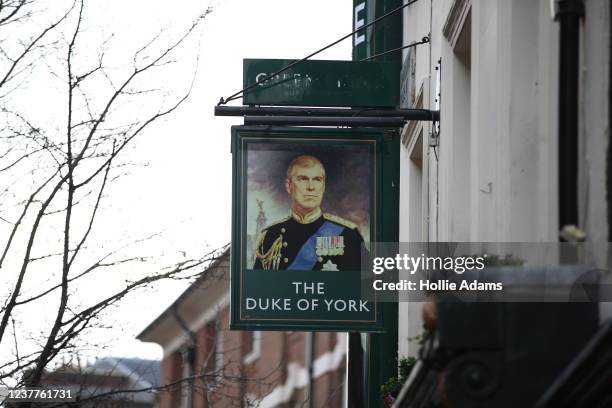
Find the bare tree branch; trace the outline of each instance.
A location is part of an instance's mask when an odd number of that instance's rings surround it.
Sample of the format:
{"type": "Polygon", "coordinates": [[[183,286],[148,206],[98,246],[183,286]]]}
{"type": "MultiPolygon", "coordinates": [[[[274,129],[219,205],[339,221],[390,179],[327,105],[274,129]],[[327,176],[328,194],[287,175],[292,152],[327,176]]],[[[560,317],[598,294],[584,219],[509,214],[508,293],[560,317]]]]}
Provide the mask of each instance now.
{"type": "MultiPolygon", "coordinates": [[[[0,89],[12,78],[12,74],[19,64],[31,51],[47,34],[53,30],[67,18],[70,14],[74,6],[74,4],[66,13],[53,23],[47,27],[26,46],[21,53],[16,58],[11,60],[12,62],[8,68],[4,75],[0,81],[0,89]]],[[[19,8],[21,8],[25,2],[21,1],[19,8]]],[[[6,19],[1,19],[0,23],[5,23],[6,19]]],[[[18,11],[17,9],[15,13],[18,11]]]]}
{"type": "MultiPolygon", "coordinates": [[[[0,269],[3,263],[10,248],[15,235],[28,210],[30,206],[34,201],[35,197],[57,176],[57,172],[50,177],[37,189],[32,194],[27,201],[19,218],[14,224],[13,228],[6,243],[1,257],[0,258],[0,269]]],[[[2,337],[0,333],[0,335],[0,339],[2,337]]],[[[0,329],[1,334],[2,332],[0,329]]]]}
{"type": "Polygon", "coordinates": [[[219,257],[220,251],[213,251],[198,258],[171,262],[169,267],[153,266],[150,273],[139,276],[115,292],[99,294],[84,307],[70,294],[99,272],[138,264],[143,267],[151,263],[152,257],[130,253],[123,246],[109,252],[106,246],[95,245],[96,229],[113,182],[134,164],[122,158],[136,137],[144,133],[155,123],[176,111],[191,95],[193,79],[185,92],[164,93],[162,86],[144,85],[150,74],[166,68],[177,60],[176,52],[194,32],[210,10],[197,17],[180,35],[165,46],[161,46],[163,30],[134,52],[129,72],[121,74],[105,65],[105,40],[94,62],[85,62],[81,52],[85,47],[84,35],[87,31],[86,0],[74,0],[68,10],[49,23],[34,21],[36,0],[0,0],[0,29],[12,23],[30,24],[18,40],[0,38],[0,59],[7,62],[0,70],[0,114],[8,119],[6,124],[0,124],[0,171],[8,180],[0,191],[3,212],[1,225],[7,236],[0,258],[0,268],[15,270],[5,275],[10,284],[2,294],[4,304],[0,311],[0,341],[13,335],[14,357],[3,356],[0,362],[0,381],[7,381],[18,373],[28,375],[17,380],[20,384],[37,385],[54,359],[77,345],[91,328],[101,326],[100,315],[129,295],[165,279],[194,280],[206,274],[206,267],[219,257]],[[16,92],[28,88],[30,75],[38,70],[55,84],[60,80],[65,88],[56,93],[65,116],[60,125],[47,123],[13,101],[16,92]],[[26,305],[37,305],[50,299],[58,302],[47,325],[24,347],[19,317],[26,305]],[[134,113],[129,110],[132,103],[139,103],[147,109],[127,120],[121,119],[134,113]],[[97,92],[98,83],[107,81],[105,93],[97,92]],[[43,278],[34,272],[48,268],[48,274],[43,278]]]}

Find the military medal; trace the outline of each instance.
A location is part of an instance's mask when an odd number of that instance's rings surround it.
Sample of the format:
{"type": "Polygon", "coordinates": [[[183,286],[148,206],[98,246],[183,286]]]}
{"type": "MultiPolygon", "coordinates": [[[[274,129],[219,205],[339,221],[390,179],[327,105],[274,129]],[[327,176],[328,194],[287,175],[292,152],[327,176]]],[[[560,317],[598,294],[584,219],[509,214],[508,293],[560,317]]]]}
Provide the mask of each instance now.
{"type": "Polygon", "coordinates": [[[319,256],[326,256],[331,255],[330,250],[329,237],[317,237],[316,240],[316,254],[319,256]]]}
{"type": "Polygon", "coordinates": [[[329,256],[339,256],[344,255],[344,236],[327,236],[323,237],[316,237],[316,254],[318,257],[329,256]]]}
{"type": "Polygon", "coordinates": [[[334,236],[334,250],[336,255],[340,255],[340,256],[344,255],[344,237],[342,236],[334,236]]]}

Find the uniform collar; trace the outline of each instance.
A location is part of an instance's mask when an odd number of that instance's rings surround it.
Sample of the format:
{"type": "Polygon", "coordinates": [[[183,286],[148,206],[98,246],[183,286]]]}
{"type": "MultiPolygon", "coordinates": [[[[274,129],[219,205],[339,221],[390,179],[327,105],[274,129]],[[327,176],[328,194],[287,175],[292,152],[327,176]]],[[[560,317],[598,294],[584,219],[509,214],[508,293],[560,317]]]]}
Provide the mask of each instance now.
{"type": "Polygon", "coordinates": [[[301,224],[309,224],[317,220],[322,214],[320,207],[311,212],[306,214],[303,216],[301,216],[292,211],[291,210],[291,215],[294,220],[301,224]]]}

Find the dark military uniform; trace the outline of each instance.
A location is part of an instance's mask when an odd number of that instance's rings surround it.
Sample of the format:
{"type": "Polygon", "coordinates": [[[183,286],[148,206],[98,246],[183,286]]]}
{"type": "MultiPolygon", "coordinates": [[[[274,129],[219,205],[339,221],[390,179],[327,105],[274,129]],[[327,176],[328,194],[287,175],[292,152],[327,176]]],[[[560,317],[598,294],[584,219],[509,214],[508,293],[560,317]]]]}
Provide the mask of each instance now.
{"type": "Polygon", "coordinates": [[[329,214],[323,214],[311,223],[301,223],[289,216],[263,229],[259,235],[256,244],[256,260],[253,269],[274,270],[340,270],[360,270],[362,237],[355,224],[336,216],[329,214]]]}

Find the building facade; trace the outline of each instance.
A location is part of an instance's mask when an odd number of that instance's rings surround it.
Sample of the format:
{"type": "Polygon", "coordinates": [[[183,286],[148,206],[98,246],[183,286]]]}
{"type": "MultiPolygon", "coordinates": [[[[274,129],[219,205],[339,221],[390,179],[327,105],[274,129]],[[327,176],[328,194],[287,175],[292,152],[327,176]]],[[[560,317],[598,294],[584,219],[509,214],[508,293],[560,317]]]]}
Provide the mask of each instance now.
{"type": "Polygon", "coordinates": [[[233,331],[229,330],[229,251],[217,261],[164,312],[137,337],[142,341],[158,343],[163,349],[161,376],[163,390],[159,393],[159,408],[246,407],[292,407],[296,406],[327,407],[344,407],[347,339],[344,333],[233,331]]]}
{"type": "MultiPolygon", "coordinates": [[[[418,1],[403,10],[404,44],[420,41],[423,36],[430,35],[430,42],[405,51],[402,73],[410,86],[402,90],[404,107],[433,109],[441,112],[439,135],[430,122],[409,122],[402,131],[400,221],[400,241],[405,242],[437,241],[442,242],[558,242],[560,229],[558,187],[565,180],[559,180],[558,136],[559,132],[559,69],[560,25],[549,0],[447,0],[443,1],[418,1]]],[[[609,133],[610,3],[603,0],[586,0],[580,26],[578,138],[578,225],[592,245],[609,242],[608,200],[606,194],[609,133]]],[[[401,304],[400,309],[398,350],[400,355],[415,355],[418,346],[406,340],[420,330],[421,321],[419,305],[401,304]]]]}
{"type": "MultiPolygon", "coordinates": [[[[73,396],[78,396],[78,402],[72,402],[73,406],[81,408],[99,407],[110,408],[153,408],[157,406],[157,399],[154,390],[159,386],[160,364],[159,360],[145,360],[137,358],[121,358],[105,357],[83,366],[79,364],[64,364],[43,375],[41,385],[52,389],[69,390],[73,396]]],[[[7,406],[18,406],[21,404],[9,404],[7,406]]]]}
{"type": "MultiPolygon", "coordinates": [[[[401,132],[400,242],[534,242],[585,241],[587,261],[601,267],[609,264],[610,218],[610,71],[611,3],[604,0],[565,1],[533,0],[442,0],[413,2],[403,9],[403,46],[428,38],[430,42],[403,50],[401,108],[440,110],[440,127],[430,122],[408,122],[401,132]],[[570,18],[575,18],[575,32],[567,25],[570,18]],[[576,50],[575,59],[567,54],[569,48],[576,50]]],[[[580,312],[586,321],[595,315],[599,322],[599,334],[591,333],[587,347],[583,336],[569,355],[553,354],[551,359],[558,367],[545,374],[547,387],[561,372],[560,367],[573,367],[585,348],[595,349],[596,338],[609,335],[606,323],[612,315],[609,301],[593,305],[594,315],[587,308],[568,310],[564,321],[546,335],[566,339],[566,333],[580,330],[580,312]]],[[[422,357],[423,304],[400,302],[398,317],[398,356],[422,357]]],[[[505,353],[523,336],[524,350],[535,353],[530,366],[541,368],[548,357],[538,343],[540,338],[513,332],[505,325],[505,353]]],[[[465,323],[463,331],[473,330],[471,338],[465,333],[463,351],[478,347],[478,337],[485,332],[486,316],[475,313],[471,320],[481,320],[481,327],[465,323]]],[[[507,317],[515,313],[517,326],[529,320],[529,309],[505,305],[499,313],[507,317]]],[[[446,372],[428,378],[448,397],[452,375],[446,377],[446,391],[439,382],[446,372]]],[[[494,391],[488,391],[488,406],[511,406],[509,394],[494,403],[494,391]]],[[[431,406],[416,402],[414,393],[404,397],[401,406],[431,406]]],[[[511,383],[510,364],[499,369],[511,383]]],[[[559,319],[560,310],[549,309],[550,320],[559,319]]],[[[534,388],[532,396],[543,395],[546,387],[534,388]]],[[[452,361],[447,364],[448,371],[458,368],[452,361]]],[[[566,382],[573,378],[571,370],[566,373],[566,382]]],[[[543,325],[534,327],[546,332],[543,325]]]]}

